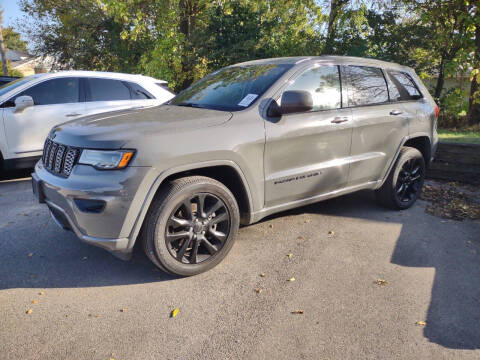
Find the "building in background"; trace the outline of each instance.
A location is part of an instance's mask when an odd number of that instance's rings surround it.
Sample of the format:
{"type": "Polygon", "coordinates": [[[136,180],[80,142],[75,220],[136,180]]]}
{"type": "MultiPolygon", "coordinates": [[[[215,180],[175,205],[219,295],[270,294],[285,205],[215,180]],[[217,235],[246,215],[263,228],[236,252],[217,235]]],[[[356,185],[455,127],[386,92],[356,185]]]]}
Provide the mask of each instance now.
{"type": "Polygon", "coordinates": [[[27,76],[38,73],[42,73],[51,71],[54,62],[54,58],[50,56],[35,56],[23,51],[6,49],[6,57],[11,69],[19,71],[23,76],[27,76]]]}

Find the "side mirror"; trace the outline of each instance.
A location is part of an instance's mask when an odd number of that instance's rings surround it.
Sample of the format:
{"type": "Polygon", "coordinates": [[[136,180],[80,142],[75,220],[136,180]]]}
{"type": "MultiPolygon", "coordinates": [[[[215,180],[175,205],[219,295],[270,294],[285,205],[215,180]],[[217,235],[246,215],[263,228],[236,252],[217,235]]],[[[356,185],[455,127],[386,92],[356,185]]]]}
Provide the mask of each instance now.
{"type": "Polygon", "coordinates": [[[281,105],[279,109],[280,114],[288,114],[292,113],[305,112],[309,111],[313,109],[313,102],[312,95],[307,91],[285,91],[282,96],[281,101],[281,105]]]}
{"type": "Polygon", "coordinates": [[[20,96],[15,99],[15,112],[20,112],[24,110],[25,108],[29,107],[34,106],[34,102],[32,97],[27,95],[23,95],[25,96],[20,96]]]}

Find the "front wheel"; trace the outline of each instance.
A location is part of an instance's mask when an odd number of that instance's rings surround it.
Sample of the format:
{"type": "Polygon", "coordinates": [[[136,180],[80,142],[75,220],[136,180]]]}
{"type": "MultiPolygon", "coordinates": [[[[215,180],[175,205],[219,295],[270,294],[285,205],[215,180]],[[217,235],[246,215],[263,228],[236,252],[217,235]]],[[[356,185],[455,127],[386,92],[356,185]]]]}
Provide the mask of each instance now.
{"type": "Polygon", "coordinates": [[[410,208],[420,196],[426,173],[425,161],[419,150],[409,147],[405,147],[401,149],[400,154],[395,164],[386,180],[380,189],[376,190],[375,194],[378,202],[382,205],[394,209],[400,210],[410,208]]]}
{"type": "Polygon", "coordinates": [[[237,235],[239,224],[239,210],[235,199],[231,192],[221,183],[208,177],[194,176],[174,180],[165,186],[154,201],[147,217],[143,241],[146,254],[158,267],[174,275],[189,276],[201,273],[210,269],[223,260],[232,247],[237,235]]]}

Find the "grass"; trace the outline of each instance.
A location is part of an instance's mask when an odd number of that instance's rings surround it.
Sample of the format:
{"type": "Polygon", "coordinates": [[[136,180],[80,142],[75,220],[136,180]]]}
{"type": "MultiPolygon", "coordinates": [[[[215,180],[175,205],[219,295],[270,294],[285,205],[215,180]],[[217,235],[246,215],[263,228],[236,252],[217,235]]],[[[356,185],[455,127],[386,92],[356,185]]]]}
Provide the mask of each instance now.
{"type": "Polygon", "coordinates": [[[473,143],[480,144],[480,128],[474,127],[476,128],[456,129],[438,129],[438,133],[440,141],[444,142],[465,143],[473,143]]]}

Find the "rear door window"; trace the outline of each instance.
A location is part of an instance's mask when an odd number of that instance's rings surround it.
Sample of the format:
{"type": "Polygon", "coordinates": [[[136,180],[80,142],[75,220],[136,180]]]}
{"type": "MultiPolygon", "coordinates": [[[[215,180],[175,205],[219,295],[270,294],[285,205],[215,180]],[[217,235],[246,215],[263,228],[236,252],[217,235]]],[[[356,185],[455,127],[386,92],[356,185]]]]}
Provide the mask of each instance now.
{"type": "Polygon", "coordinates": [[[381,69],[373,67],[357,66],[346,66],[345,71],[347,76],[348,86],[348,102],[349,106],[357,106],[379,104],[388,102],[389,99],[386,80],[381,69]]]}
{"type": "Polygon", "coordinates": [[[36,85],[35,85],[19,94],[15,97],[27,95],[32,97],[35,105],[47,105],[71,103],[75,103],[79,102],[80,94],[79,78],[57,78],[55,79],[48,80],[36,85]]]}
{"type": "Polygon", "coordinates": [[[312,95],[313,103],[313,107],[311,111],[315,111],[336,109],[341,107],[341,90],[339,70],[338,66],[320,66],[307,70],[297,77],[293,83],[289,85],[286,91],[298,90],[303,91],[307,91],[312,95]]]}
{"type": "Polygon", "coordinates": [[[407,73],[389,70],[387,73],[392,84],[390,87],[390,97],[392,101],[398,101],[417,100],[423,97],[419,90],[417,86],[411,77],[407,73]]]}
{"type": "Polygon", "coordinates": [[[87,97],[87,101],[108,101],[129,100],[131,99],[130,90],[122,81],[118,80],[111,79],[93,78],[88,78],[89,88],[89,96],[87,97]]]}

